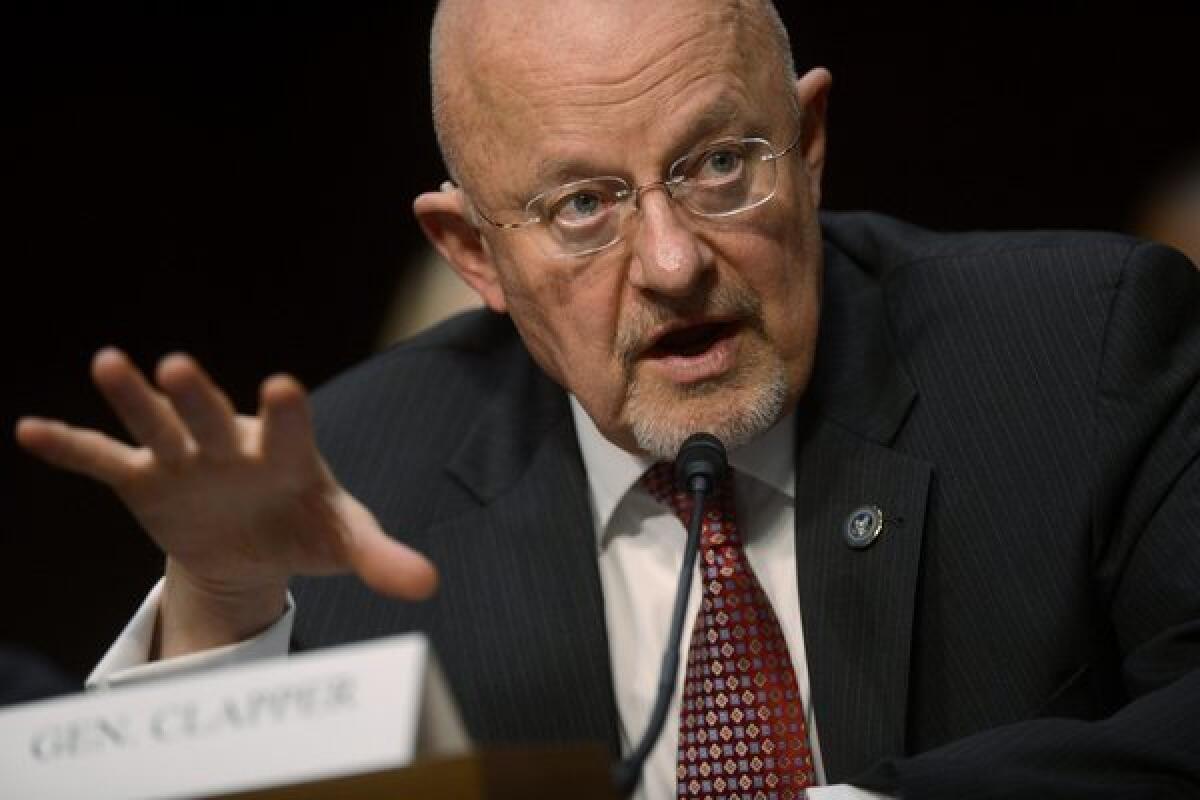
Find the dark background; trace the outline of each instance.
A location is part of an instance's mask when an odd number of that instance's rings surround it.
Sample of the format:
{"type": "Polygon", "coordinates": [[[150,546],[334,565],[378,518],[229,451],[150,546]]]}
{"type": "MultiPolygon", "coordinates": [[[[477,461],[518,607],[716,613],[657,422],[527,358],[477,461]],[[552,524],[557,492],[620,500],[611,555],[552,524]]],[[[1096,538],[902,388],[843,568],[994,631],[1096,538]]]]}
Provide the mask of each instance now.
{"type": "MultiPolygon", "coordinates": [[[[196,353],[247,410],[261,376],[285,369],[316,385],[371,350],[396,280],[422,239],[409,211],[412,196],[444,179],[428,116],[426,38],[431,10],[423,3],[152,4],[79,2],[5,11],[0,23],[0,74],[4,83],[0,149],[0,250],[4,279],[4,369],[0,552],[0,641],[29,645],[80,679],[101,654],[161,570],[161,558],[107,490],[43,466],[15,449],[10,430],[18,414],[35,413],[119,431],[87,379],[89,357],[104,343],[120,343],[145,367],[175,348],[196,353]]],[[[1180,12],[1100,17],[1082,5],[1039,14],[991,11],[878,17],[867,4],[840,4],[837,10],[785,6],[801,68],[823,63],[835,73],[825,205],[832,208],[874,208],[943,229],[1055,227],[1131,229],[1145,193],[1200,149],[1193,15],[1180,12]]]]}

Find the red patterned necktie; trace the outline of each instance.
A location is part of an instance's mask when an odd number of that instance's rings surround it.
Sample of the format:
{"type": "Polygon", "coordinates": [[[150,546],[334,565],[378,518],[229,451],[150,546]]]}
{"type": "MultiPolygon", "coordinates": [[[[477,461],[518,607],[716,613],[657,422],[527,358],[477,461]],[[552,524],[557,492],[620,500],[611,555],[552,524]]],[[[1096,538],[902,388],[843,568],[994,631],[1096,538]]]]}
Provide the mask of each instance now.
{"type": "MultiPolygon", "coordinates": [[[[706,504],[699,551],[703,596],[690,641],[682,700],[677,771],[677,797],[710,800],[799,800],[815,781],[801,696],[784,636],[769,601],[746,558],[736,522],[732,468],[706,504]]],[[[672,464],[660,463],[651,468],[641,480],[652,496],[672,508],[687,528],[691,520],[692,496],[674,488],[672,464]]]]}

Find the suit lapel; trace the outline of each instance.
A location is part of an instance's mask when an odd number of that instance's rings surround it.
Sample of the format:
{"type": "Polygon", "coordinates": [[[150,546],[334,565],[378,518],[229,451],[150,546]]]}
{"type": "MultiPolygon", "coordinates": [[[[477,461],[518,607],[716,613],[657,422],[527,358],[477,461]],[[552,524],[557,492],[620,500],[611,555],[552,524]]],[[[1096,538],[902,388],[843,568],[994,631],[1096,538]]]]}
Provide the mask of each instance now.
{"type": "Polygon", "coordinates": [[[882,294],[877,282],[833,246],[827,248],[820,342],[813,381],[799,411],[796,458],[796,542],[799,592],[815,716],[828,780],[835,783],[871,765],[880,757],[904,753],[913,617],[927,495],[932,465],[889,448],[915,401],[917,393],[888,347],[882,294]],[[850,547],[844,533],[852,511],[870,505],[883,511],[883,530],[873,544],[861,550],[850,547]]]}
{"type": "MultiPolygon", "coordinates": [[[[617,750],[617,727],[603,606],[585,476],[565,395],[538,371],[526,369],[513,391],[500,391],[488,414],[481,417],[463,447],[452,457],[448,470],[484,504],[476,511],[433,530],[429,540],[441,551],[438,561],[456,574],[446,575],[442,587],[452,617],[489,622],[472,626],[470,641],[460,640],[456,648],[468,656],[457,679],[469,683],[488,681],[475,696],[509,741],[602,741],[617,750]],[[479,572],[504,574],[503,582],[479,572]],[[480,591],[498,584],[502,593],[480,591]],[[487,670],[480,670],[479,658],[486,658],[487,670]]],[[[492,721],[484,719],[482,728],[493,729],[492,721]]]]}
{"type": "Polygon", "coordinates": [[[865,441],[835,425],[820,422],[802,440],[797,463],[796,531],[799,592],[815,714],[828,778],[833,783],[868,766],[880,757],[903,753],[913,612],[930,466],[865,441]],[[849,548],[842,533],[850,512],[868,503],[884,510],[884,529],[874,544],[862,551],[849,548]]]}

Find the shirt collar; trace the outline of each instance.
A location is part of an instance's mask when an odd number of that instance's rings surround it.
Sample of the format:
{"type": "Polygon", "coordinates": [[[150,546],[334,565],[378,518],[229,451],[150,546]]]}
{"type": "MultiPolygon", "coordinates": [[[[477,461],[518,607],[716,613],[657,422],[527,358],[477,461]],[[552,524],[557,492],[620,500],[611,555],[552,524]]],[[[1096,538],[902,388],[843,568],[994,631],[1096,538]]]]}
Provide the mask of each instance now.
{"type": "MultiPolygon", "coordinates": [[[[619,504],[655,460],[648,457],[627,452],[614,444],[602,435],[574,395],[570,395],[570,404],[587,478],[598,541],[603,545],[605,532],[619,504]]],[[[766,432],[745,445],[729,453],[729,461],[738,472],[752,477],[794,500],[795,492],[794,451],[795,411],[787,415],[766,432]]]]}

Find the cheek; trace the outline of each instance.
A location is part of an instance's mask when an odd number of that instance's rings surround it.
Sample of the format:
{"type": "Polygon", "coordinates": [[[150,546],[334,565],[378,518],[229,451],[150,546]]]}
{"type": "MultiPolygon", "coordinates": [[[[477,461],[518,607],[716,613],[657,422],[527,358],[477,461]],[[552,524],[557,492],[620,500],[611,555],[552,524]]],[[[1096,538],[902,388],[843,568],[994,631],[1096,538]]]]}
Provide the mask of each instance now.
{"type": "Polygon", "coordinates": [[[511,316],[536,361],[555,380],[577,394],[590,394],[612,380],[610,369],[617,363],[612,353],[617,327],[617,289],[603,281],[596,271],[580,269],[573,272],[567,269],[539,276],[521,275],[519,280],[505,280],[505,290],[511,316]]]}
{"type": "Polygon", "coordinates": [[[814,230],[811,236],[802,231],[792,230],[790,240],[784,243],[771,295],[764,298],[764,314],[767,326],[775,348],[788,368],[793,393],[799,393],[807,384],[814,358],[818,327],[820,304],[822,246],[818,231],[814,230]]]}
{"type": "Polygon", "coordinates": [[[819,249],[814,253],[799,245],[788,254],[783,255],[768,296],[764,297],[764,315],[776,341],[776,345],[786,360],[808,359],[814,346],[820,290],[820,258],[819,249]]]}
{"type": "Polygon", "coordinates": [[[781,213],[764,217],[756,231],[731,243],[726,255],[739,276],[762,303],[762,321],[772,348],[790,364],[806,361],[813,346],[820,284],[821,243],[819,231],[805,215],[794,213],[781,213]]]}
{"type": "Polygon", "coordinates": [[[764,310],[789,300],[797,299],[810,279],[812,270],[809,266],[811,259],[802,247],[802,238],[784,225],[765,225],[729,241],[721,250],[722,257],[741,281],[753,290],[763,304],[764,310]]]}

